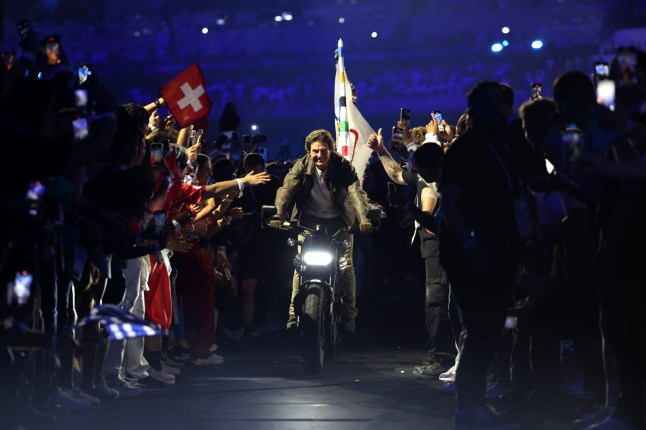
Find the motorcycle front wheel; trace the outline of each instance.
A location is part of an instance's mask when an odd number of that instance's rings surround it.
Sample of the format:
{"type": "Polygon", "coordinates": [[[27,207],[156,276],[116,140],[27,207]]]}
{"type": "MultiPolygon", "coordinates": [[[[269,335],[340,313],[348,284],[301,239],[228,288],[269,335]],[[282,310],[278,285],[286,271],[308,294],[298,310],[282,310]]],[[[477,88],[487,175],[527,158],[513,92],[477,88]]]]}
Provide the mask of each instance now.
{"type": "Polygon", "coordinates": [[[323,316],[324,294],[320,286],[316,285],[311,285],[306,288],[306,295],[303,301],[303,306],[301,319],[302,334],[301,343],[303,363],[304,369],[307,374],[318,374],[322,367],[325,355],[323,316]]]}

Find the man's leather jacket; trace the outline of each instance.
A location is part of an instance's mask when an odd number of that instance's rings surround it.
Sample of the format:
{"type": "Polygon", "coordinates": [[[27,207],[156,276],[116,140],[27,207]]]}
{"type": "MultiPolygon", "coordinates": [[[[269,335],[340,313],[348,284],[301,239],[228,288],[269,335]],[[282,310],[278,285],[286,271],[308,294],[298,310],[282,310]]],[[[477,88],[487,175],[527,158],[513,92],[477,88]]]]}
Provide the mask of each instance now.
{"type": "MultiPolygon", "coordinates": [[[[351,163],[335,152],[331,152],[328,166],[324,174],[325,182],[329,188],[334,202],[346,224],[351,225],[358,221],[367,220],[367,196],[359,181],[355,170],[351,163]]],[[[282,187],[277,190],[275,205],[277,209],[277,216],[284,220],[286,212],[295,197],[295,203],[292,213],[292,219],[298,218],[305,199],[310,195],[316,176],[316,165],[308,154],[296,162],[284,179],[282,187]]]]}

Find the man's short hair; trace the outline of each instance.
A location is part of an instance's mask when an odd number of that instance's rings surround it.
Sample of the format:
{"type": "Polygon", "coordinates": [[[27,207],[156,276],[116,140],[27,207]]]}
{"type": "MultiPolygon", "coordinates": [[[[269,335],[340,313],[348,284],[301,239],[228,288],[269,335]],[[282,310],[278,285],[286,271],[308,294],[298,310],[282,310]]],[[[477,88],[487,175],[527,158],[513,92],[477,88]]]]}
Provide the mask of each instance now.
{"type": "Polygon", "coordinates": [[[553,92],[554,100],[558,103],[566,99],[575,107],[583,110],[588,108],[594,104],[596,99],[594,86],[590,78],[584,73],[580,71],[571,71],[562,74],[556,78],[553,84],[553,92]]]}
{"type": "Polygon", "coordinates": [[[413,162],[415,166],[426,168],[433,171],[438,171],[443,157],[443,151],[441,147],[435,143],[429,142],[420,146],[413,154],[413,162]]]}
{"type": "Polygon", "coordinates": [[[483,81],[476,84],[469,92],[467,96],[467,103],[469,108],[473,107],[478,96],[480,92],[486,89],[490,88],[494,88],[498,90],[498,91],[502,93],[501,85],[497,82],[493,81],[483,81]]]}
{"type": "Polygon", "coordinates": [[[260,164],[265,165],[265,161],[263,157],[258,153],[253,152],[255,153],[250,153],[248,154],[244,157],[243,166],[245,170],[251,170],[260,164]]]}
{"type": "Polygon", "coordinates": [[[305,148],[307,152],[310,152],[311,147],[312,143],[317,142],[321,142],[328,145],[329,149],[334,152],[335,148],[335,144],[334,140],[332,136],[329,131],[322,129],[311,131],[305,139],[305,148]]]}
{"type": "Polygon", "coordinates": [[[412,128],[410,130],[413,140],[417,145],[421,145],[425,141],[426,131],[426,127],[424,126],[420,126],[412,128]]]}

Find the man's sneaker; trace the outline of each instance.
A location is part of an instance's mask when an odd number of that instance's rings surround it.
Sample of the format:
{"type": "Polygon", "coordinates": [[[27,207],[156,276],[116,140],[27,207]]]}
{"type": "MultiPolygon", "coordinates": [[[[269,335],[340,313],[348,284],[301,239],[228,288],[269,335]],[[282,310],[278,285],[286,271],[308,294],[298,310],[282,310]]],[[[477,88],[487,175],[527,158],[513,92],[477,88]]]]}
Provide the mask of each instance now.
{"type": "Polygon", "coordinates": [[[181,370],[178,368],[167,365],[163,360],[161,363],[163,371],[173,376],[177,376],[181,374],[181,370]]]}
{"type": "Polygon", "coordinates": [[[224,359],[222,356],[216,354],[212,354],[208,357],[199,359],[195,359],[190,362],[196,365],[200,366],[204,365],[212,365],[219,364],[223,363],[224,359]]]}
{"type": "Polygon", "coordinates": [[[515,430],[520,429],[520,425],[505,420],[486,406],[477,405],[477,406],[458,408],[455,418],[455,430],[469,430],[473,429],[484,430],[515,430]]]}
{"type": "Polygon", "coordinates": [[[436,361],[428,361],[430,362],[414,367],[413,372],[418,375],[428,377],[437,378],[438,376],[446,371],[446,366],[444,366],[440,363],[436,361]]]}
{"type": "Polygon", "coordinates": [[[147,371],[150,377],[157,380],[169,385],[175,384],[175,376],[169,374],[162,369],[163,370],[157,370],[155,369],[151,366],[147,371]]]}
{"type": "Polygon", "coordinates": [[[105,382],[107,386],[118,391],[121,397],[129,397],[134,396],[140,394],[143,390],[141,386],[129,383],[124,379],[119,376],[111,375],[107,375],[105,378],[105,382]]]}
{"type": "Polygon", "coordinates": [[[209,348],[209,352],[213,353],[217,350],[218,346],[218,345],[214,343],[215,344],[212,344],[209,348]]]}
{"type": "Polygon", "coordinates": [[[445,372],[440,374],[438,377],[439,380],[446,382],[451,382],[455,381],[456,376],[456,372],[457,366],[455,365],[449,369],[445,372]]]}

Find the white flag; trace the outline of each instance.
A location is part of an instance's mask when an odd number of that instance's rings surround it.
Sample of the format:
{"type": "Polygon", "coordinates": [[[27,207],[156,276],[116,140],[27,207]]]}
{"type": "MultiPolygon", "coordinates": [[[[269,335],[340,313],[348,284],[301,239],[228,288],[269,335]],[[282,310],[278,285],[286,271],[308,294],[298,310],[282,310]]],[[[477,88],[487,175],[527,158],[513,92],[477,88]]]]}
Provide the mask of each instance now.
{"type": "Polygon", "coordinates": [[[343,52],[343,42],[339,38],[338,49],[338,61],[336,70],[334,103],[335,107],[335,126],[337,142],[337,151],[350,161],[354,167],[361,183],[372,151],[366,144],[368,137],[375,132],[361,114],[352,100],[352,91],[345,67],[343,52]]]}

